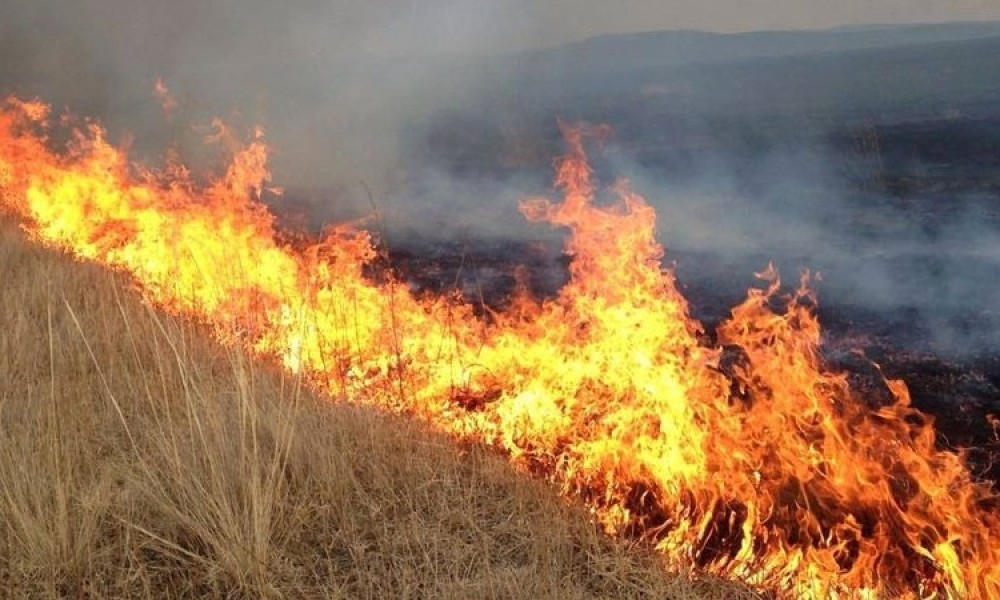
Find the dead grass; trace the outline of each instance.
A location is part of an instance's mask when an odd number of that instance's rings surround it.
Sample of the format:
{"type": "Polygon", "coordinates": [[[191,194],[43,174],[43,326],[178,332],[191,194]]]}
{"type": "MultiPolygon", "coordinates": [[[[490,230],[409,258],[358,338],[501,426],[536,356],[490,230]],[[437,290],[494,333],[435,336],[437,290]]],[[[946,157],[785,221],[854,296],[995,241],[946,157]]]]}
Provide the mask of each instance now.
{"type": "Polygon", "coordinates": [[[517,475],[501,458],[479,448],[464,449],[410,421],[314,397],[293,378],[207,341],[194,326],[162,315],[142,305],[123,279],[28,244],[12,225],[0,221],[0,545],[0,595],[7,597],[140,598],[657,598],[698,599],[751,597],[744,589],[717,581],[694,582],[665,574],[652,556],[599,535],[582,510],[566,505],[544,484],[517,475]]]}

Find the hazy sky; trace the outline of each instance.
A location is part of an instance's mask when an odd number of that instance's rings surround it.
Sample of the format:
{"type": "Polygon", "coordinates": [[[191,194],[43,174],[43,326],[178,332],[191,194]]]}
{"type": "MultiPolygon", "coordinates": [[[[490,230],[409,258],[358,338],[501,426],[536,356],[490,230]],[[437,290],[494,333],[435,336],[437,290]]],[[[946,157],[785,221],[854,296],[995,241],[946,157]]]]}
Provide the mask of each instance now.
{"type": "Polygon", "coordinates": [[[179,0],[157,3],[122,0],[84,0],[68,3],[57,0],[4,0],[0,25],[0,48],[13,37],[51,46],[62,43],[67,35],[84,40],[87,47],[112,46],[106,52],[121,51],[128,60],[149,53],[162,59],[165,53],[181,58],[211,49],[211,56],[231,52],[267,59],[261,52],[324,59],[370,55],[477,54],[559,43],[605,33],[674,29],[696,29],[725,32],[771,29],[810,29],[870,23],[936,22],[960,20],[1000,20],[1000,0],[623,0],[618,2],[603,0],[285,0],[179,0]]]}
{"type": "Polygon", "coordinates": [[[417,34],[416,45],[432,50],[477,48],[484,51],[553,44],[606,33],[671,29],[695,29],[724,32],[781,29],[813,29],[860,24],[1000,20],[1000,0],[625,0],[617,2],[589,0],[383,0],[363,9],[346,2],[328,4],[331,10],[372,26],[368,41],[375,50],[397,34],[417,34]],[[422,27],[414,28],[414,22],[420,22],[422,27]],[[382,11],[372,5],[386,7],[382,11]]]}
{"type": "Polygon", "coordinates": [[[617,2],[602,0],[382,0],[378,2],[341,2],[317,3],[332,17],[330,27],[344,34],[346,29],[332,23],[350,23],[346,36],[374,52],[408,46],[428,51],[513,50],[533,46],[554,44],[606,33],[671,29],[695,29],[725,32],[778,29],[815,29],[857,24],[1000,20],[1000,0],[625,0],[617,2]]]}
{"type": "MultiPolygon", "coordinates": [[[[537,0],[524,3],[530,6],[535,18],[558,37],[573,38],[608,32],[666,29],[703,29],[717,31],[746,31],[750,30],[819,28],[870,23],[894,23],[1000,19],[1000,3],[996,0],[672,0],[629,0],[618,2],[563,0],[537,0]]],[[[542,35],[541,30],[532,35],[542,35]]]]}

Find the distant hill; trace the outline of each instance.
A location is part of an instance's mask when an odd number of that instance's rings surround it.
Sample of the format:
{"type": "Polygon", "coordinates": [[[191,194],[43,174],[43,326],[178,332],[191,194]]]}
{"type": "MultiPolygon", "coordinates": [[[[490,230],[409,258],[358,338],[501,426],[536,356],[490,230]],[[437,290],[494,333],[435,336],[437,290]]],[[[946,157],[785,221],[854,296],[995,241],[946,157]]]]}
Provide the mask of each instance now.
{"type": "Polygon", "coordinates": [[[515,55],[536,65],[585,64],[593,68],[724,62],[757,58],[792,56],[969,40],[1000,35],[1000,22],[962,23],[915,25],[882,25],[802,31],[769,31],[728,34],[683,30],[604,35],[578,42],[515,55]]]}
{"type": "Polygon", "coordinates": [[[566,117],[640,124],[644,128],[655,127],[657,117],[766,118],[852,121],[859,118],[891,121],[1000,110],[1000,23],[873,27],[817,31],[726,34],[680,31],[604,36],[582,42],[508,57],[496,70],[488,98],[519,113],[536,115],[543,121],[556,114],[566,117]]]}

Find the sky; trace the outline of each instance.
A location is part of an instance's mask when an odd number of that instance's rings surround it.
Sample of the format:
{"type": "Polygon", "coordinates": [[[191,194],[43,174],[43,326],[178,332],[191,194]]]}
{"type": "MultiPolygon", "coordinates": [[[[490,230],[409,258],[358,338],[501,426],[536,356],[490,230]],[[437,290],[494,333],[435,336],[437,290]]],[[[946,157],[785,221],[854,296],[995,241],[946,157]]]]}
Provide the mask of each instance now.
{"type": "Polygon", "coordinates": [[[817,29],[864,24],[1000,20],[1000,2],[993,0],[624,0],[616,2],[598,0],[382,0],[377,2],[339,2],[290,3],[294,5],[312,4],[300,13],[305,17],[296,29],[308,39],[318,14],[328,16],[328,23],[316,33],[323,38],[323,31],[359,49],[374,53],[403,54],[415,51],[449,53],[511,51],[574,41],[601,34],[676,29],[692,29],[720,32],[738,32],[762,30],[817,29]]]}
{"type": "Polygon", "coordinates": [[[180,0],[158,3],[123,0],[86,0],[70,3],[53,0],[4,0],[6,15],[0,27],[0,46],[5,38],[36,31],[43,34],[57,31],[115,41],[134,41],[141,56],[143,47],[158,50],[169,44],[168,54],[183,54],[182,44],[193,44],[196,49],[237,46],[247,52],[256,47],[328,58],[358,53],[399,55],[506,51],[556,44],[607,33],[673,29],[694,29],[724,32],[779,29],[812,29],[861,24],[1000,19],[1000,2],[994,0],[624,0],[616,2],[597,0],[290,0],[281,3],[264,0],[180,0]]]}
{"type": "Polygon", "coordinates": [[[557,0],[530,1],[532,17],[541,27],[531,32],[533,43],[545,38],[544,31],[550,31],[554,40],[570,40],[605,33],[669,29],[694,29],[725,32],[784,29],[817,29],[858,24],[993,20],[1000,19],[1000,3],[995,0],[692,0],[631,0],[620,2],[557,0]]]}
{"type": "MultiPolygon", "coordinates": [[[[623,0],[614,3],[604,0],[401,0],[317,2],[296,0],[265,11],[288,15],[292,29],[298,31],[305,43],[322,37],[334,47],[395,55],[414,52],[449,53],[511,51],[574,41],[601,34],[676,29],[692,29],[720,32],[825,28],[868,24],[1000,20],[1000,2],[994,0],[623,0]]],[[[260,0],[248,0],[248,7],[260,0]]]]}

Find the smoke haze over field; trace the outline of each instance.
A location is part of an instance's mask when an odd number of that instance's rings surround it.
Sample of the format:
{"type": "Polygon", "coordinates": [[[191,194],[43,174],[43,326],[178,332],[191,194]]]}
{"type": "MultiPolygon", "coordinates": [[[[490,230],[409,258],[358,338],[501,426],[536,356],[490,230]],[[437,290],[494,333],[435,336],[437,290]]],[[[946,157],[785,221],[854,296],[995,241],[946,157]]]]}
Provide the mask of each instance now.
{"type": "Polygon", "coordinates": [[[373,185],[381,183],[394,164],[399,134],[446,97],[459,95],[472,81],[457,82],[446,73],[455,59],[480,54],[496,44],[496,37],[508,30],[501,2],[492,0],[371,3],[367,2],[328,3],[305,0],[277,3],[260,0],[183,0],[165,3],[139,3],[123,0],[75,2],[7,0],[0,28],[0,84],[5,90],[42,97],[84,115],[98,117],[115,130],[127,130],[152,151],[165,143],[191,143],[186,127],[220,115],[244,124],[263,123],[276,147],[277,174],[291,184],[327,184],[364,179],[373,185]],[[173,124],[166,125],[151,94],[156,79],[161,77],[180,103],[173,124]]]}
{"type": "Polygon", "coordinates": [[[560,153],[556,117],[606,122],[619,132],[607,155],[595,158],[602,177],[628,176],[659,210],[666,243],[681,255],[680,274],[691,281],[702,275],[718,286],[744,287],[751,271],[776,258],[787,276],[803,265],[827,271],[826,287],[835,301],[879,309],[917,303],[929,337],[950,349],[966,342],[953,317],[960,314],[986,319],[977,334],[985,339],[1000,331],[993,307],[1000,305],[1000,220],[996,208],[1000,177],[1000,81],[996,79],[1000,32],[1000,4],[983,2],[773,0],[753,6],[735,0],[609,3],[562,0],[431,0],[355,1],[177,0],[172,2],[5,0],[0,19],[0,92],[35,96],[107,124],[115,141],[132,138],[135,155],[158,160],[166,147],[177,146],[186,157],[212,161],[202,142],[209,120],[219,115],[243,130],[259,122],[273,146],[275,182],[288,188],[287,198],[318,220],[353,217],[370,211],[366,188],[370,188],[390,229],[415,237],[476,239],[552,236],[543,226],[528,226],[516,210],[519,198],[546,192],[553,155],[560,153]],[[966,20],[974,23],[920,27],[853,27],[828,31],[716,35],[689,31],[637,34],[647,29],[737,31],[816,28],[911,20],[915,14],[925,21],[966,20]],[[153,93],[160,78],[178,103],[168,119],[153,93]],[[708,253],[720,270],[698,268],[708,253]],[[937,129],[914,124],[945,123],[937,129]]]}
{"type": "MultiPolygon", "coordinates": [[[[488,54],[557,44],[602,33],[658,29],[701,28],[712,30],[820,27],[862,22],[909,20],[915,14],[926,20],[1000,18],[1000,5],[968,0],[944,3],[919,0],[829,3],[818,0],[770,0],[765,7],[750,7],[734,0],[659,2],[640,0],[615,4],[561,0],[394,0],[381,2],[297,0],[279,3],[262,0],[181,0],[157,3],[99,0],[66,3],[55,0],[5,0],[0,28],[0,86],[5,90],[39,96],[132,133],[142,148],[162,148],[162,142],[184,143],[187,125],[219,115],[263,123],[276,147],[277,175],[290,185],[353,185],[362,178],[381,192],[388,192],[403,137],[422,127],[431,114],[444,108],[475,110],[483,86],[481,65],[468,62],[488,54]],[[156,78],[162,78],[181,104],[173,124],[165,127],[150,94],[156,78]]],[[[487,117],[492,107],[477,107],[487,117]]]]}

